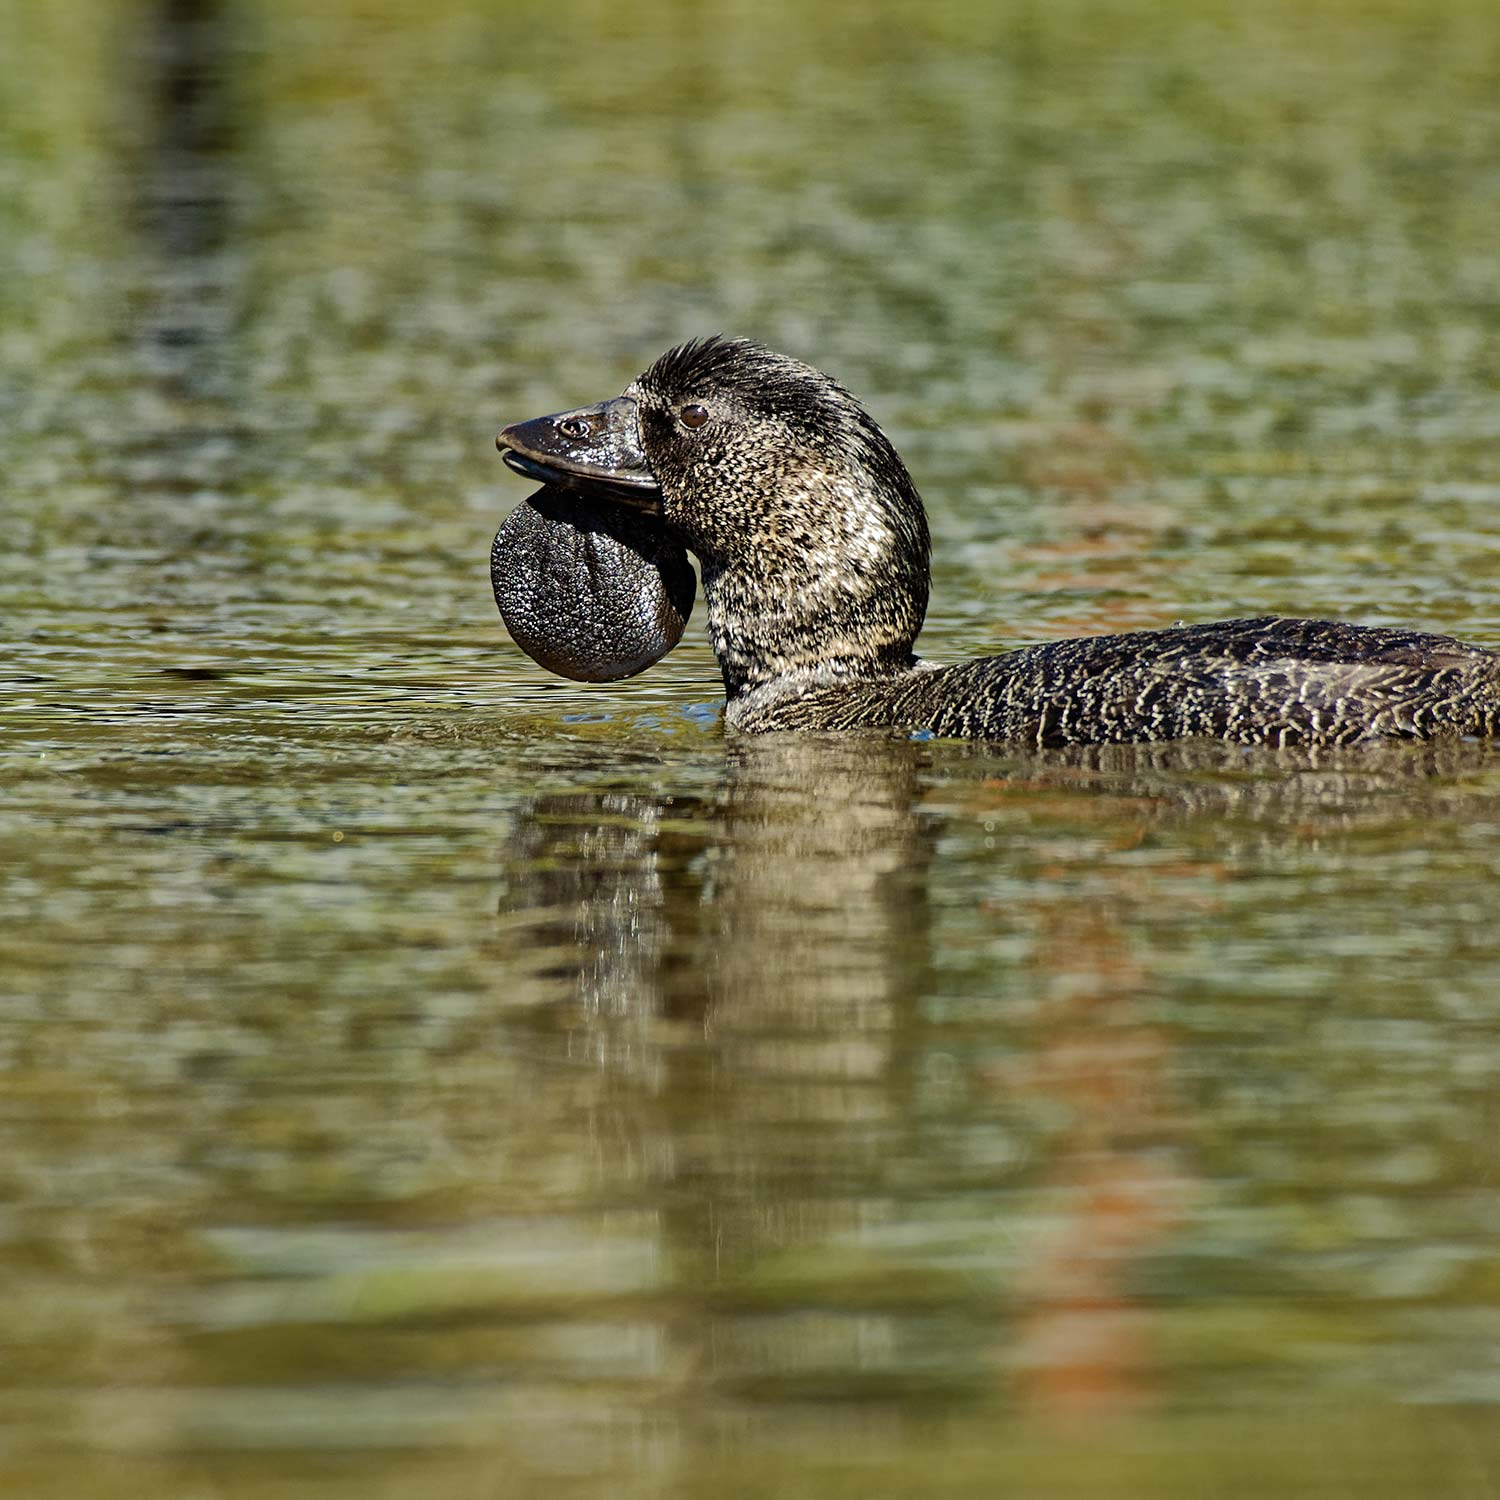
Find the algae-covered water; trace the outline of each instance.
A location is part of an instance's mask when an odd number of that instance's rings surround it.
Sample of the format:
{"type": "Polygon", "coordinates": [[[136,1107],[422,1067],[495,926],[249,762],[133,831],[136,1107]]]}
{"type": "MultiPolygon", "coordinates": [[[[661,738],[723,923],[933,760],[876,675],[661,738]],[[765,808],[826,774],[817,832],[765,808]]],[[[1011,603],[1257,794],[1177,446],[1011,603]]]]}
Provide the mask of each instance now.
{"type": "Polygon", "coordinates": [[[1043,756],[938,742],[724,738],[702,623],[649,675],[603,688],[548,678],[505,639],[488,592],[488,539],[525,486],[493,454],[500,423],[611,395],[672,341],[717,329],[755,336],[826,367],[864,397],[907,457],[934,521],[934,604],[922,650],[941,659],[1092,631],[1283,610],[1442,629],[1500,648],[1500,13],[1486,0],[802,4],[281,0],[10,0],[0,11],[0,1493],[31,1497],[281,1497],[1493,1495],[1500,1475],[1500,758],[1476,744],[1316,757],[1201,748],[1043,756]]]}

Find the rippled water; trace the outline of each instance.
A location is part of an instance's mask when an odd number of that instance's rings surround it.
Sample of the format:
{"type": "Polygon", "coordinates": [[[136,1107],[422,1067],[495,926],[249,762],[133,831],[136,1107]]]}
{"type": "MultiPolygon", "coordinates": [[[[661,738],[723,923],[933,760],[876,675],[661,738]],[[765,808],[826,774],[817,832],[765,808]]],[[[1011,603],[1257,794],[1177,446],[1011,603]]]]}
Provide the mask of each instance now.
{"type": "Polygon", "coordinates": [[[488,594],[488,537],[523,488],[490,447],[499,422],[612,394],[671,341],[717,328],[755,335],[830,368],[866,399],[907,456],[935,522],[935,602],[923,651],[940,659],[1083,632],[1282,609],[1439,628],[1500,648],[1500,20],[1489,3],[913,5],[458,4],[62,0],[0,11],[0,695],[0,1488],[20,1496],[1490,1494],[1500,1482],[1500,762],[1485,745],[1293,757],[1196,747],[1067,755],[852,738],[725,741],[702,626],[646,677],[599,689],[547,678],[505,640],[488,594]]]}

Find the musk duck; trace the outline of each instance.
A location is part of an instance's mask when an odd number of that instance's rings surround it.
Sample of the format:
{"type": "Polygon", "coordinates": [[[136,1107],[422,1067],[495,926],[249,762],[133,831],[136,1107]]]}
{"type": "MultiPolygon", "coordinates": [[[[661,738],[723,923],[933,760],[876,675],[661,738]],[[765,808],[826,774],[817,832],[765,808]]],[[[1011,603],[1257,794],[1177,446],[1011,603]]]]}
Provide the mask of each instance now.
{"type": "Polygon", "coordinates": [[[694,602],[689,550],[699,559],[712,645],[724,677],[726,726],[739,732],[884,728],[1046,747],[1207,737],[1245,744],[1334,745],[1379,738],[1490,737],[1500,732],[1500,655],[1437,634],[1272,616],[1060,641],[948,666],[922,660],[913,653],[929,595],[929,533],[921,498],[892,444],[852,395],[827,374],[747,340],[715,336],[673,348],[612,400],[507,426],[496,440],[508,466],[545,486],[513,512],[494,541],[492,574],[497,601],[513,637],[541,664],[562,675],[605,681],[646,669],[677,644],[694,602]]]}

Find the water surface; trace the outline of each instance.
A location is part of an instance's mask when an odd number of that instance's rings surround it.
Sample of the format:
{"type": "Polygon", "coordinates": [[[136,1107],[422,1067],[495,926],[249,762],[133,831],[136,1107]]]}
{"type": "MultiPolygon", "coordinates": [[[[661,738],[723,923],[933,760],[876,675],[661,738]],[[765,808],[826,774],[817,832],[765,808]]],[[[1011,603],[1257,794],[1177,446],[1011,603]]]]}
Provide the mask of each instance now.
{"type": "Polygon", "coordinates": [[[905,454],[932,512],[937,562],[925,653],[943,659],[1086,632],[1286,609],[1424,626],[1499,648],[1500,27],[1489,4],[1217,4],[532,5],[62,0],[5,12],[0,90],[0,785],[0,1481],[24,1496],[1490,1494],[1500,1482],[1500,928],[1500,763],[1484,745],[1292,756],[1205,747],[1047,755],[880,738],[725,740],[702,624],[652,673],[606,688],[549,679],[505,640],[487,590],[488,537],[523,488],[490,446],[501,422],[611,395],[673,340],[722,327],[824,365],[864,397],[905,454]]]}

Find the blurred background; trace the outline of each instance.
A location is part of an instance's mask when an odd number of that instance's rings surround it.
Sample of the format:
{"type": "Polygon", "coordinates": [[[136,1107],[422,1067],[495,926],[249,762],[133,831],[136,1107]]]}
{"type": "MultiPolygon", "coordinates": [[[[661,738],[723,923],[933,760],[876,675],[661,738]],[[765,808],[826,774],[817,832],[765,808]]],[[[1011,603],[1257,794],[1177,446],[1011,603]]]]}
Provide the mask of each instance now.
{"type": "Polygon", "coordinates": [[[1209,747],[1040,755],[942,743],[722,737],[718,675],[699,623],[642,679],[595,688],[547,677],[505,638],[488,591],[488,540],[525,485],[493,453],[500,424],[614,394],[670,343],[715,329],[755,337],[829,370],[864,398],[911,466],[934,520],[934,601],[922,650],[940,660],[1090,632],[1281,610],[1411,624],[1500,648],[1500,17],[1491,0],[864,0],[635,0],[0,0],[0,1490],[23,1497],[1230,1495],[1492,1495],[1500,1481],[1500,764],[1485,745],[1288,757],[1209,747]]]}

